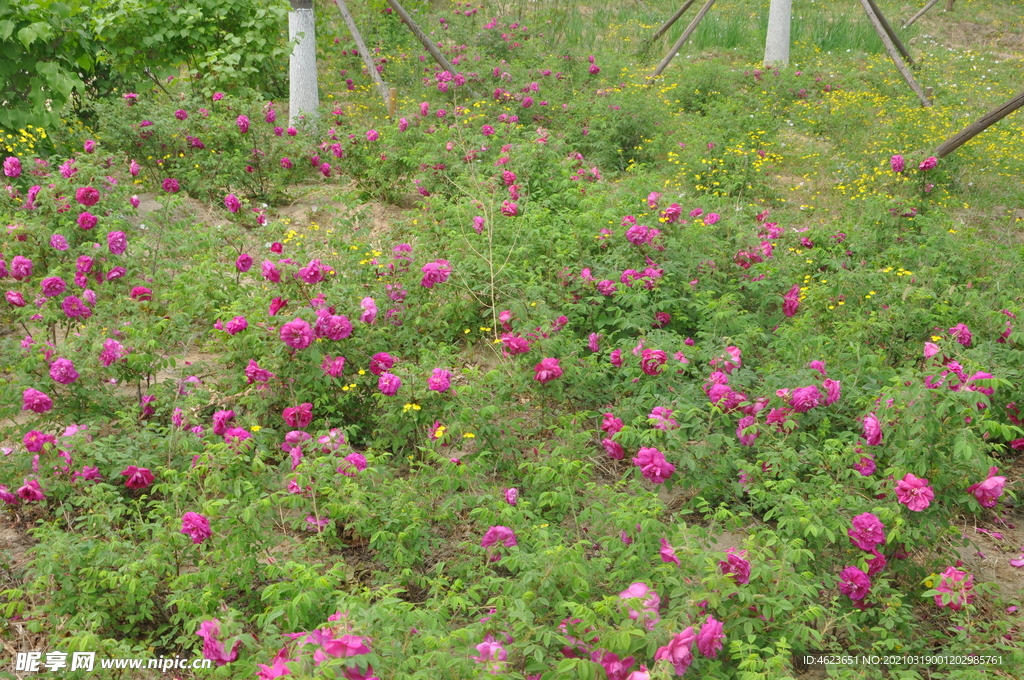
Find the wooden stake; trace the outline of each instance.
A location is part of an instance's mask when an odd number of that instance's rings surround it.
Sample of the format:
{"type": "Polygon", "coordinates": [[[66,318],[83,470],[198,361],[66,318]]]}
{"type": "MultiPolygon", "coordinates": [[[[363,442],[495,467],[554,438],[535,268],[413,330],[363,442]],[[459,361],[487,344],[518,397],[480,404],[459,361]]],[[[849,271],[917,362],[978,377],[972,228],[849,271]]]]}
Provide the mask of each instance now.
{"type": "Polygon", "coordinates": [[[908,51],[887,20],[874,0],[868,0],[868,3],[878,18],[879,22],[886,33],[905,61],[914,67],[914,62],[908,51]]]}
{"type": "Polygon", "coordinates": [[[660,75],[668,65],[696,29],[701,21],[711,8],[716,0],[708,0],[668,53],[651,76],[652,79],[660,75]]]}
{"type": "Polygon", "coordinates": [[[953,9],[955,0],[948,0],[948,4],[946,10],[947,11],[951,12],[953,9]]]}
{"type": "MultiPolygon", "coordinates": [[[[455,68],[437,48],[436,46],[414,21],[404,8],[395,0],[387,0],[388,4],[399,14],[403,21],[440,66],[445,70],[453,74],[457,72],[455,68]]],[[[470,89],[469,91],[474,97],[479,98],[477,93],[470,89]]]]}
{"type": "Polygon", "coordinates": [[[975,136],[1011,113],[1024,106],[1024,90],[1016,95],[1008,102],[986,114],[960,132],[948,139],[939,146],[935,154],[937,158],[942,158],[950,154],[975,136]]]}
{"type": "Polygon", "coordinates": [[[657,30],[649,40],[650,43],[657,41],[690,7],[696,0],[687,0],[683,6],[657,30]]]}
{"type": "Polygon", "coordinates": [[[930,0],[926,5],[908,20],[901,26],[905,29],[912,25],[913,23],[930,9],[940,1],[938,0],[930,0]]]}
{"type": "Polygon", "coordinates": [[[378,72],[351,14],[347,8],[345,0],[334,0],[345,21],[348,28],[356,44],[359,53],[371,77],[375,83],[385,105],[388,106],[388,97],[387,88],[378,72]]]}
{"type": "Polygon", "coordinates": [[[394,117],[396,113],[397,109],[397,88],[393,87],[389,89],[388,106],[388,110],[389,116],[394,117]]]}
{"type": "Polygon", "coordinates": [[[917,96],[923,107],[930,107],[931,103],[900,56],[898,51],[881,24],[878,17],[873,10],[868,0],[861,0],[862,5],[894,64],[907,84],[917,96]]]}

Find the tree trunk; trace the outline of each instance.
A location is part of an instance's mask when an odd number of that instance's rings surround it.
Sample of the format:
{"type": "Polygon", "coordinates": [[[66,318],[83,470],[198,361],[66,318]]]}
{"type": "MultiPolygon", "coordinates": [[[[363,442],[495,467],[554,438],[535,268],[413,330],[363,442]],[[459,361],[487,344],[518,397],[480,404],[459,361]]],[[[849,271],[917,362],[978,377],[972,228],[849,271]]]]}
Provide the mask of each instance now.
{"type": "Polygon", "coordinates": [[[764,61],[764,66],[788,66],[789,62],[792,0],[771,0],[768,23],[764,61]]]}
{"type": "Polygon", "coordinates": [[[289,15],[289,39],[294,41],[301,34],[299,39],[290,56],[289,71],[290,84],[289,113],[289,125],[293,124],[300,116],[315,116],[319,106],[316,52],[315,24],[312,0],[291,0],[291,11],[289,15]]]}

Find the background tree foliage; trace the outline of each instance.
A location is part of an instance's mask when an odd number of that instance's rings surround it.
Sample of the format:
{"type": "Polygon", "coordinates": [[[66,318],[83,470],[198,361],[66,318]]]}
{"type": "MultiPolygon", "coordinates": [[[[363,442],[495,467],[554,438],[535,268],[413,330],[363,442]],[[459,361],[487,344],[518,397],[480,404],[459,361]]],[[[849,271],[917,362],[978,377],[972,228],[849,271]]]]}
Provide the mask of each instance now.
{"type": "Polygon", "coordinates": [[[179,74],[183,66],[192,74],[203,74],[201,79],[193,81],[194,94],[209,97],[215,90],[280,97],[287,92],[286,64],[289,47],[286,36],[288,1],[258,2],[251,0],[200,0],[184,3],[172,0],[104,0],[97,3],[0,0],[0,127],[13,131],[30,124],[46,128],[56,126],[68,102],[80,109],[82,94],[105,95],[116,89],[132,89],[144,82],[179,74]]]}
{"type": "Polygon", "coordinates": [[[19,129],[30,123],[43,127],[49,127],[59,122],[60,113],[75,91],[82,92],[86,86],[82,74],[92,75],[95,69],[94,50],[96,42],[81,22],[81,5],[58,2],[36,3],[0,0],[0,81],[0,126],[10,129],[19,129]]]}
{"type": "Polygon", "coordinates": [[[177,74],[184,64],[192,74],[203,74],[195,86],[207,97],[216,90],[253,90],[279,97],[286,92],[286,59],[289,49],[284,36],[289,4],[285,1],[259,2],[252,0],[197,0],[185,3],[172,0],[107,0],[94,6],[90,26],[103,50],[102,59],[127,80],[139,80],[147,70],[160,78],[177,74]]]}

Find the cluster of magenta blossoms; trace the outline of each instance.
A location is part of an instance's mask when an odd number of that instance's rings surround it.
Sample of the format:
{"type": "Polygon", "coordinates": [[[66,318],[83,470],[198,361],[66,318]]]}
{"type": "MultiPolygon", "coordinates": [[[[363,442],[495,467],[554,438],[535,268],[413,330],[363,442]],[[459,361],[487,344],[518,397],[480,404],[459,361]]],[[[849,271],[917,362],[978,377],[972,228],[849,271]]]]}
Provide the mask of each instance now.
{"type": "Polygon", "coordinates": [[[347,612],[338,611],[328,617],[328,625],[306,632],[288,633],[283,635],[292,643],[284,645],[273,658],[270,664],[257,664],[259,680],[270,680],[291,675],[293,670],[288,664],[299,661],[310,649],[314,650],[311,656],[312,665],[318,666],[331,659],[343,659],[345,664],[340,668],[341,677],[347,680],[380,680],[374,673],[373,667],[362,658],[372,653],[372,640],[366,636],[355,634],[347,612]]]}
{"type": "Polygon", "coordinates": [[[864,609],[868,606],[865,601],[872,586],[870,577],[880,572],[886,567],[887,561],[885,556],[877,549],[886,543],[885,526],[878,517],[872,513],[864,513],[853,518],[848,533],[851,543],[856,547],[871,554],[872,558],[867,563],[869,568],[866,573],[856,566],[848,566],[841,571],[838,587],[841,593],[848,596],[856,608],[864,609]]]}
{"type": "MultiPolygon", "coordinates": [[[[696,618],[697,622],[670,638],[667,644],[658,648],[653,657],[652,662],[666,661],[676,675],[683,675],[699,654],[706,658],[716,658],[723,648],[726,637],[723,623],[702,611],[707,603],[701,603],[701,612],[696,618]],[[700,629],[694,633],[695,626],[700,629]]],[[[568,643],[561,652],[567,658],[585,658],[601,666],[609,680],[650,680],[649,668],[642,663],[637,670],[633,670],[638,660],[633,656],[622,658],[601,646],[599,637],[592,628],[580,629],[581,619],[564,619],[559,626],[559,631],[568,643]]],[[[645,582],[635,582],[618,594],[621,610],[631,620],[640,623],[648,633],[654,632],[660,620],[661,596],[645,582]]]]}

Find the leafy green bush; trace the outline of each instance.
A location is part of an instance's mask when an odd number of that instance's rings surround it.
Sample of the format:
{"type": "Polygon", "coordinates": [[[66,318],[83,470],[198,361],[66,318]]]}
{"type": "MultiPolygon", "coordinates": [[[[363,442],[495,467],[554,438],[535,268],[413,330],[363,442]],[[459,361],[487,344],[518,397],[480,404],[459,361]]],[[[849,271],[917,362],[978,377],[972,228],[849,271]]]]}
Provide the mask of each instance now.
{"type": "Polygon", "coordinates": [[[159,0],[134,0],[127,2],[111,0],[92,7],[90,28],[103,51],[99,58],[130,83],[142,83],[149,76],[160,79],[178,75],[183,65],[194,79],[192,87],[194,92],[208,98],[220,89],[249,95],[255,91],[275,97],[286,95],[286,62],[290,52],[286,28],[288,4],[282,0],[269,3],[259,3],[248,0],[193,0],[184,4],[159,0]]]}
{"type": "Polygon", "coordinates": [[[96,66],[96,41],[85,27],[85,16],[80,7],[60,2],[31,3],[20,0],[3,0],[0,4],[0,66],[0,130],[16,131],[31,125],[46,129],[58,126],[63,107],[71,100],[73,93],[84,94],[87,85],[82,76],[92,76],[96,66]]]}

